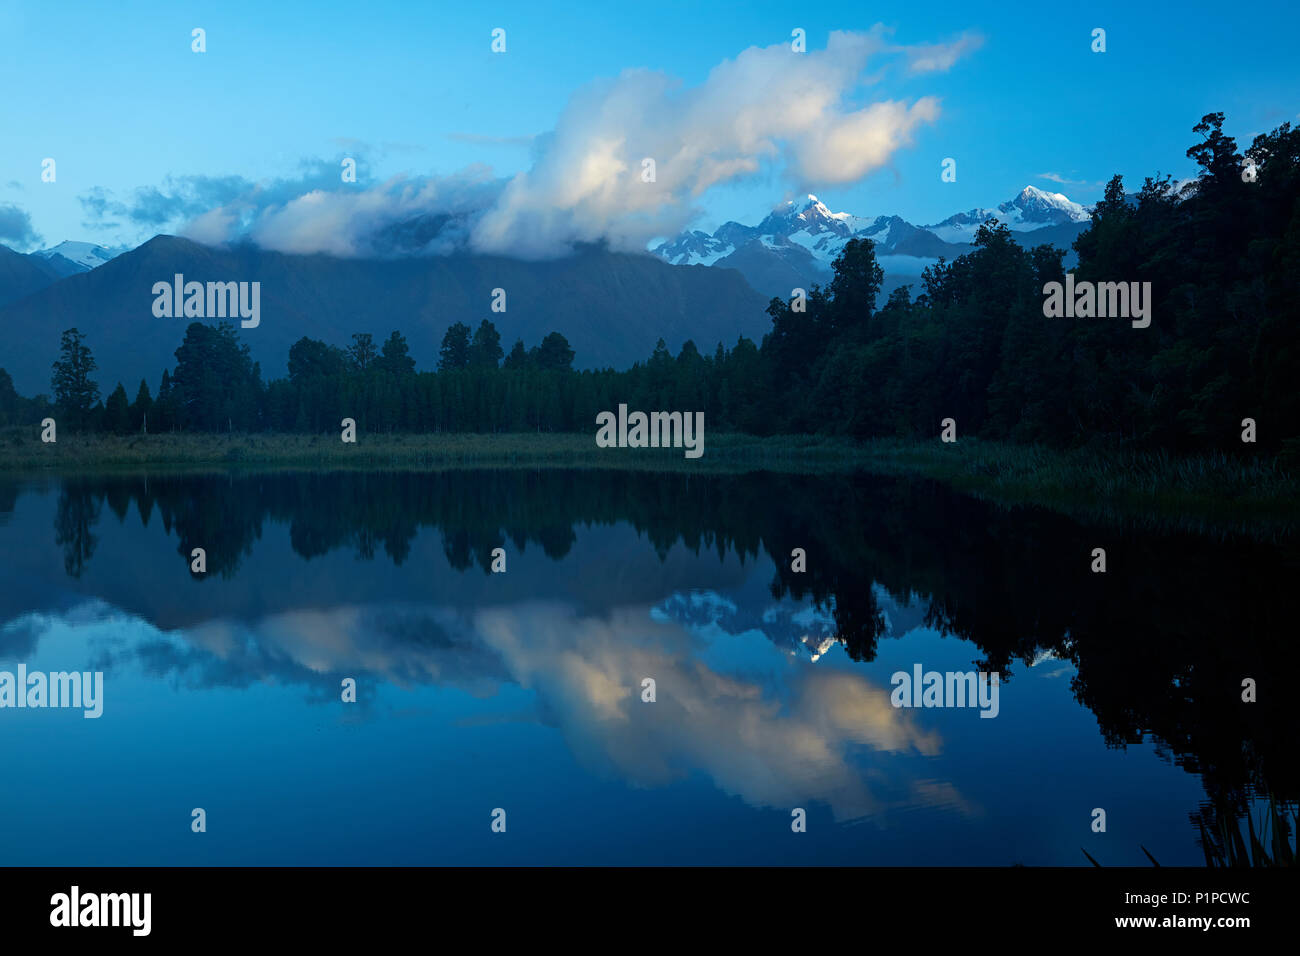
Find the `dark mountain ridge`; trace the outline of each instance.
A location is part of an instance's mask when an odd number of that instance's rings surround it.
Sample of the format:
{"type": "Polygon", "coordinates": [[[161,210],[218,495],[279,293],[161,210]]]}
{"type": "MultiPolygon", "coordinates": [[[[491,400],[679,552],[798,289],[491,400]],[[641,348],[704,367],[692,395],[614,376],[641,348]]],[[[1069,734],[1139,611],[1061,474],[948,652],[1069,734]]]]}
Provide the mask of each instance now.
{"type": "Polygon", "coordinates": [[[90,271],[57,280],[17,253],[0,248],[0,288],[16,293],[0,310],[0,367],[7,368],[21,394],[48,393],[51,363],[57,358],[61,331],[74,325],[83,332],[99,366],[96,378],[104,395],[120,380],[132,393],[143,377],[154,391],[163,369],[175,365],[174,353],[191,321],[216,322],[215,318],[156,318],[152,286],[182,273],[186,282],[260,282],[260,325],[238,331],[268,379],[285,375],[288,348],[303,335],[346,346],[354,332],[370,332],[378,342],[395,330],[403,332],[420,369],[434,368],[445,329],[459,320],[475,327],[485,318],[495,323],[507,351],[518,337],[531,347],[553,330],[563,333],[576,353],[575,367],[625,367],[648,356],[661,336],[674,351],[691,338],[702,351],[744,335],[757,340],[767,331],[766,301],[735,270],[670,265],[651,255],[616,253],[589,246],[565,258],[538,262],[467,254],[422,258],[350,259],[271,252],[249,245],[217,249],[172,236],[160,236],[90,271]],[[506,312],[491,312],[492,289],[506,289],[506,312]],[[14,273],[6,286],[6,266],[14,273]]]}

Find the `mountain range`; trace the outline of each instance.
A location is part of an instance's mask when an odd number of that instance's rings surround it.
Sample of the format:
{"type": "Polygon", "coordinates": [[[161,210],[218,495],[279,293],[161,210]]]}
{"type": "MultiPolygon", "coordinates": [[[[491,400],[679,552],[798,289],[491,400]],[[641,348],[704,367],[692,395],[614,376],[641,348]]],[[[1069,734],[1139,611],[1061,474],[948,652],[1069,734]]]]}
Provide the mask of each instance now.
{"type": "Polygon", "coordinates": [[[885,291],[902,284],[918,282],[922,270],[942,256],[949,260],[969,251],[979,225],[991,218],[1008,225],[1023,245],[1051,244],[1067,250],[1067,266],[1072,260],[1071,242],[1090,224],[1090,209],[1063,196],[1027,185],[1018,195],[994,208],[979,207],[953,215],[934,225],[917,226],[894,214],[870,218],[831,210],[812,194],[804,202],[786,201],[754,227],[728,221],[711,234],[696,229],[655,247],[652,253],[674,265],[699,265],[738,269],[755,289],[767,296],[789,297],[791,288],[827,283],[834,259],[851,238],[870,238],[876,243],[876,253],[886,274],[885,291]]]}
{"type": "Polygon", "coordinates": [[[886,274],[885,290],[917,281],[926,265],[967,252],[979,224],[991,218],[1007,224],[1025,245],[1049,243],[1066,249],[1091,220],[1088,208],[1031,186],[995,208],[975,208],[922,227],[894,215],[869,218],[831,210],[814,196],[781,205],[754,227],[728,221],[711,234],[693,230],[644,254],[615,252],[589,245],[566,257],[537,262],[473,254],[411,255],[449,227],[445,217],[419,217],[376,236],[372,258],[344,258],[271,252],[250,244],[214,248],[176,237],[159,236],[127,252],[73,240],[27,255],[0,246],[0,361],[22,394],[46,393],[62,330],[75,326],[84,333],[99,365],[98,379],[105,394],[120,380],[132,394],[142,377],[155,389],[162,370],[171,367],[188,320],[154,317],[152,285],[181,273],[188,282],[260,281],[262,324],[239,332],[268,379],[285,374],[288,348],[303,335],[346,346],[354,332],[368,332],[380,341],[395,329],[402,331],[420,368],[434,368],[442,335],[457,320],[476,327],[484,317],[494,321],[507,351],[517,337],[531,347],[552,331],[562,331],[576,352],[576,367],[625,367],[648,356],[661,336],[674,352],[689,338],[703,351],[743,335],[759,342],[770,326],[764,310],[768,298],[829,281],[831,264],[850,238],[871,238],[886,274]],[[489,307],[493,288],[507,289],[507,312],[494,314],[489,307]]]}
{"type": "Polygon", "coordinates": [[[648,358],[661,336],[675,352],[689,338],[703,351],[743,335],[758,341],[769,327],[764,300],[735,270],[670,266],[652,256],[585,247],[569,257],[539,262],[469,254],[414,258],[342,259],[321,255],[290,255],[246,245],[217,249],[172,236],[160,236],[91,270],[52,279],[47,261],[0,248],[0,352],[0,367],[8,370],[20,394],[49,393],[51,365],[57,358],[62,330],[75,326],[84,334],[99,367],[94,376],[105,396],[120,380],[133,396],[142,378],[155,393],[162,370],[175,367],[175,352],[191,319],[154,317],[152,286],[181,274],[187,282],[260,281],[260,325],[252,329],[235,328],[268,379],[286,375],[288,348],[303,335],[345,347],[355,332],[371,333],[378,344],[395,329],[404,333],[419,369],[435,368],[444,331],[457,320],[476,328],[484,318],[494,322],[507,352],[517,338],[534,347],[551,331],[561,331],[576,352],[575,367],[625,367],[648,358]],[[491,312],[492,289],[507,289],[506,312],[491,312]]]}
{"type": "Polygon", "coordinates": [[[91,243],[66,241],[54,247],[24,255],[0,245],[0,306],[16,300],[40,290],[65,277],[83,273],[114,258],[121,250],[111,250],[91,243]]]}

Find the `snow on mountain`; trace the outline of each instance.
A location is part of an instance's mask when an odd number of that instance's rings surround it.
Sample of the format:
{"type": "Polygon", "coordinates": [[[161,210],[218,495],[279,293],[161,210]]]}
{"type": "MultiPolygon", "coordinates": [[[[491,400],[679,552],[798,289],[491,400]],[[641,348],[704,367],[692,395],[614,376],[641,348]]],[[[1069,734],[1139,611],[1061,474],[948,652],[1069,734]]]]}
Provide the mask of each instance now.
{"type": "Polygon", "coordinates": [[[1016,198],[999,206],[999,210],[1007,215],[1011,223],[1028,230],[1043,225],[1058,225],[1067,222],[1084,222],[1091,218],[1089,211],[1081,204],[1073,202],[1061,193],[1050,193],[1032,186],[1026,186],[1016,198]]]}
{"type": "Polygon", "coordinates": [[[977,207],[968,211],[955,214],[937,224],[923,227],[944,241],[955,243],[968,243],[972,242],[980,224],[991,218],[999,219],[999,210],[977,207]]]}
{"type": "Polygon", "coordinates": [[[980,224],[992,217],[1014,231],[1025,232],[1049,226],[1088,222],[1092,216],[1087,208],[1058,193],[1050,193],[1032,186],[1026,186],[1017,196],[993,209],[979,207],[950,217],[937,224],[921,227],[947,242],[972,242],[980,224]]]}
{"type": "Polygon", "coordinates": [[[711,235],[698,230],[684,234],[653,249],[656,254],[673,264],[716,264],[753,240],[774,251],[796,246],[828,269],[850,238],[871,238],[877,245],[879,254],[897,254],[932,258],[947,252],[945,244],[970,245],[980,224],[992,217],[1017,232],[1090,221],[1089,209],[1063,195],[1027,186],[1015,197],[993,209],[981,207],[958,213],[934,225],[917,227],[897,216],[881,216],[871,219],[844,212],[833,212],[811,193],[804,202],[787,201],[764,218],[756,227],[729,221],[711,235]]]}
{"type": "Polygon", "coordinates": [[[682,235],[672,242],[664,243],[652,251],[673,265],[712,265],[719,259],[733,251],[735,247],[731,243],[697,230],[682,235]]]}
{"type": "Polygon", "coordinates": [[[753,287],[766,294],[786,295],[792,286],[827,282],[832,264],[851,238],[869,238],[875,243],[878,260],[898,282],[918,275],[941,256],[950,260],[967,251],[981,223],[993,218],[1020,234],[1046,229],[1039,241],[1068,244],[1091,219],[1088,208],[1062,195],[1027,186],[1016,196],[994,208],[978,207],[952,216],[935,225],[919,227],[897,216],[878,216],[873,219],[844,212],[833,212],[811,193],[804,200],[783,202],[754,227],[729,221],[710,234],[699,230],[685,233],[654,248],[651,252],[675,265],[704,265],[739,269],[753,287]]]}
{"type": "Polygon", "coordinates": [[[814,260],[829,266],[840,253],[850,239],[881,228],[882,218],[874,221],[844,212],[834,213],[814,195],[809,194],[802,205],[793,201],[788,201],[768,215],[756,228],[757,234],[772,239],[764,245],[772,246],[793,245],[804,249],[814,260]]]}
{"type": "Polygon", "coordinates": [[[846,213],[833,213],[815,195],[809,194],[802,206],[792,200],[786,202],[771,213],[758,227],[760,233],[782,234],[787,235],[802,233],[811,236],[827,234],[848,237],[868,223],[865,219],[846,213]]]}
{"type": "Polygon", "coordinates": [[[872,226],[869,221],[847,213],[833,213],[815,195],[809,195],[803,205],[789,200],[773,211],[756,227],[733,222],[726,223],[712,235],[697,230],[660,245],[652,251],[670,263],[680,265],[698,264],[713,265],[752,241],[774,252],[792,251],[796,257],[801,249],[814,259],[829,266],[849,239],[872,226]]]}
{"type": "Polygon", "coordinates": [[[122,250],[114,251],[92,243],[77,241],[64,241],[55,246],[32,253],[46,259],[52,259],[58,255],[88,271],[112,259],[122,250]]]}

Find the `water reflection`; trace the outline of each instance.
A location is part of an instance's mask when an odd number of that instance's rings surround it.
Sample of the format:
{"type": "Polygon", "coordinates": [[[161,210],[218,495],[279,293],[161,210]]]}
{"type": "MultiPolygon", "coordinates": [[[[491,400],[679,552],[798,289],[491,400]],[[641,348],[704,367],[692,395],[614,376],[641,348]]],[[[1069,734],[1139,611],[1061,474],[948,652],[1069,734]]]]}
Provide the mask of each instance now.
{"type": "MultiPolygon", "coordinates": [[[[1223,541],[1094,528],[1031,509],[1004,511],[928,484],[853,477],[697,476],[578,472],[489,471],[431,474],[269,474],[0,482],[1,661],[33,658],[52,633],[77,634],[99,669],[141,675],[187,693],[275,684],[318,706],[334,704],[342,676],[358,677],[362,719],[383,720],[386,688],[453,690],[504,707],[471,720],[529,721],[554,729],[584,772],[634,788],[669,790],[702,775],[717,792],[775,812],[814,802],[839,823],[925,809],[1012,832],[1012,798],[983,786],[979,756],[1050,771],[1052,759],[1022,747],[1025,728],[1046,722],[1083,749],[1099,734],[1111,751],[1154,743],[1156,755],[1193,774],[1204,791],[1201,814],[1238,815],[1258,792],[1296,799],[1296,720],[1283,679],[1294,665],[1294,542],[1223,541]],[[895,710],[889,703],[889,672],[916,660],[1000,672],[1005,712],[997,721],[961,721],[974,713],[895,710]],[[1092,729],[1078,727],[1057,708],[1067,681],[1069,695],[1092,715],[1092,729]],[[1087,559],[1093,547],[1106,546],[1112,570],[1094,576],[1087,559]],[[207,551],[208,575],[191,576],[188,557],[195,546],[207,551]],[[492,549],[507,548],[509,573],[490,574],[492,549]],[[1259,681],[1259,703],[1241,703],[1241,678],[1259,681]],[[809,554],[806,573],[791,571],[790,552],[798,546],[809,554]],[[656,681],[656,703],[641,701],[644,679],[656,681]]],[[[974,854],[961,862],[1011,862],[974,854]]]]}

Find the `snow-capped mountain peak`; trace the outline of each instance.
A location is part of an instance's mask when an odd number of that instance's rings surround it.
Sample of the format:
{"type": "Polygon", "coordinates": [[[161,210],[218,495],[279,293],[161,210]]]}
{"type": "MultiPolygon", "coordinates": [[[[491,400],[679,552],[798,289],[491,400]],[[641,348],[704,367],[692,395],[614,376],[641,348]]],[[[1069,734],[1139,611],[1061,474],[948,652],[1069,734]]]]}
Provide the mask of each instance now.
{"type": "Polygon", "coordinates": [[[998,209],[1007,216],[1009,226],[1014,229],[1017,225],[1024,224],[1024,228],[1036,228],[1043,225],[1055,225],[1064,222],[1082,222],[1090,219],[1090,214],[1082,205],[1071,201],[1063,194],[1050,192],[1028,185],[1013,199],[1000,205],[998,209]]]}
{"type": "Polygon", "coordinates": [[[831,220],[846,221],[853,218],[849,213],[833,213],[816,195],[808,194],[807,201],[798,215],[800,219],[806,222],[814,222],[820,220],[831,220]]]}
{"type": "Polygon", "coordinates": [[[981,223],[994,218],[1013,231],[1026,232],[1049,226],[1087,223],[1092,218],[1089,209],[1059,193],[1053,193],[1028,185],[1012,199],[1000,204],[994,209],[979,207],[957,214],[933,225],[922,227],[946,242],[971,243],[981,223]]]}
{"type": "Polygon", "coordinates": [[[994,208],[976,207],[929,226],[917,226],[895,215],[869,218],[832,210],[815,195],[780,202],[756,227],[729,220],[711,234],[700,230],[686,232],[655,247],[651,252],[673,265],[716,265],[740,270],[757,290],[785,297],[791,288],[826,282],[833,264],[851,238],[871,239],[884,270],[898,276],[917,276],[940,257],[952,259],[968,251],[981,224],[993,218],[1017,233],[1045,232],[1019,240],[1031,244],[1046,242],[1066,249],[1071,241],[1091,221],[1090,209],[1062,195],[1028,185],[1012,198],[994,208]]]}
{"type": "Polygon", "coordinates": [[[1059,206],[1076,206],[1065,195],[1058,193],[1052,193],[1031,185],[1026,185],[1017,198],[1023,200],[1035,199],[1039,201],[1059,206]]]}
{"type": "Polygon", "coordinates": [[[734,251],[735,245],[724,237],[711,235],[699,230],[681,234],[675,239],[662,243],[653,250],[655,254],[675,265],[712,265],[720,259],[734,251]]]}
{"type": "Polygon", "coordinates": [[[114,251],[92,243],[80,241],[64,241],[54,246],[33,253],[48,260],[58,256],[83,267],[88,271],[114,258],[122,250],[114,251]]]}
{"type": "Polygon", "coordinates": [[[787,237],[796,232],[804,232],[811,236],[826,232],[830,232],[846,237],[856,230],[864,221],[848,213],[834,213],[814,195],[810,194],[802,204],[793,200],[785,201],[758,225],[759,234],[777,237],[787,237]]]}

